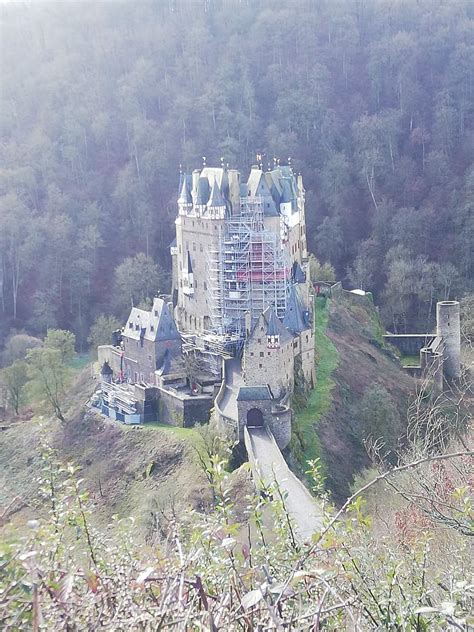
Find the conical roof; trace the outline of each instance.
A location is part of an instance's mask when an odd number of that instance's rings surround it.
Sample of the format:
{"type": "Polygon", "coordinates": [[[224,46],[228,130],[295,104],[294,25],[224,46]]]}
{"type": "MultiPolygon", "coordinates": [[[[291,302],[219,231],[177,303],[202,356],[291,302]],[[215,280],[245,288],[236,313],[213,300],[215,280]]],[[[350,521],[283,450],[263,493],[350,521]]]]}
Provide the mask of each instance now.
{"type": "Polygon", "coordinates": [[[109,364],[110,363],[106,360],[103,364],[100,372],[102,376],[103,375],[112,375],[113,373],[113,371],[109,364]]]}
{"type": "Polygon", "coordinates": [[[307,318],[305,316],[305,310],[299,295],[296,284],[291,284],[287,302],[287,306],[282,324],[290,331],[295,334],[300,332],[308,328],[307,318]]]}
{"type": "Polygon", "coordinates": [[[181,185],[180,194],[178,199],[178,203],[181,204],[192,205],[192,198],[190,189],[189,184],[189,179],[185,173],[181,179],[181,185]]]}
{"type": "Polygon", "coordinates": [[[280,332],[280,328],[278,319],[272,307],[268,307],[265,311],[265,315],[267,324],[266,336],[278,335],[280,332]]]}
{"type": "Polygon", "coordinates": [[[216,178],[214,180],[211,191],[208,203],[207,204],[208,207],[225,207],[226,204],[221,192],[216,178]]]}

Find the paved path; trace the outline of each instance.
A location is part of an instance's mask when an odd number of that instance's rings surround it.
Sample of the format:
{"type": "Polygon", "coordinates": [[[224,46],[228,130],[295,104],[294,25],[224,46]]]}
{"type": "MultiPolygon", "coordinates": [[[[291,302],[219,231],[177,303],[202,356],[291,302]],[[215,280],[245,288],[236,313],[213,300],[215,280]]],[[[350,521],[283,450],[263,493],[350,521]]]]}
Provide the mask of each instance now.
{"type": "Polygon", "coordinates": [[[313,533],[321,529],[322,525],[322,516],[319,505],[303,484],[290,470],[271,432],[265,428],[245,428],[245,441],[249,457],[257,484],[259,479],[267,486],[276,480],[280,487],[286,495],[285,503],[289,513],[293,520],[296,527],[298,539],[303,542],[308,541],[313,533]]]}
{"type": "Polygon", "coordinates": [[[227,363],[226,376],[226,384],[224,394],[219,406],[224,416],[234,420],[237,422],[238,420],[237,397],[239,388],[243,383],[240,363],[238,359],[233,359],[227,363]]]}

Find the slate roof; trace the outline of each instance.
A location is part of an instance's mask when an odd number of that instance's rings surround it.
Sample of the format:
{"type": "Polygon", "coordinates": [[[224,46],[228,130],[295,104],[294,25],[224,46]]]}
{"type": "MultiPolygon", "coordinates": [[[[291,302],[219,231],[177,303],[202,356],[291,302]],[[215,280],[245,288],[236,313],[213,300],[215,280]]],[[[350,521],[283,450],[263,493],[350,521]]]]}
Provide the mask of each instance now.
{"type": "Polygon", "coordinates": [[[152,341],[180,340],[180,336],[168,307],[164,300],[156,297],[153,302],[153,306],[151,311],[144,310],[134,307],[131,311],[126,325],[123,332],[124,336],[137,340],[144,339],[152,341]]]}
{"type": "Polygon", "coordinates": [[[178,204],[185,204],[192,205],[191,186],[190,178],[187,174],[183,174],[181,178],[181,183],[180,194],[178,200],[178,204]]]}
{"type": "Polygon", "coordinates": [[[264,385],[260,386],[240,386],[237,397],[237,401],[272,400],[273,398],[271,391],[268,385],[264,385]]]}
{"type": "Polygon", "coordinates": [[[273,308],[270,307],[266,310],[268,313],[266,318],[267,322],[266,336],[277,335],[280,333],[279,322],[277,317],[273,308]]]}
{"type": "Polygon", "coordinates": [[[201,176],[199,179],[197,192],[196,199],[196,205],[206,205],[209,199],[209,182],[207,178],[201,176]]]}
{"type": "Polygon", "coordinates": [[[290,287],[286,310],[283,322],[285,328],[295,334],[299,333],[309,328],[309,314],[307,308],[306,310],[299,294],[298,286],[295,284],[291,284],[290,287]]]}
{"type": "Polygon", "coordinates": [[[207,205],[209,207],[225,207],[226,203],[222,195],[216,178],[214,180],[211,191],[209,199],[207,205]]]}
{"type": "Polygon", "coordinates": [[[113,373],[113,371],[111,367],[110,366],[108,361],[104,361],[104,362],[100,371],[101,375],[112,375],[113,373]]]}
{"type": "Polygon", "coordinates": [[[276,315],[273,309],[273,307],[269,306],[264,311],[257,322],[249,339],[247,344],[251,344],[253,339],[258,338],[260,334],[260,327],[264,326],[265,335],[279,335],[280,339],[280,345],[288,343],[293,340],[291,333],[285,328],[280,320],[276,315]]]}
{"type": "Polygon", "coordinates": [[[297,261],[295,261],[292,267],[292,278],[293,282],[298,283],[304,283],[306,280],[306,275],[297,261]]]}
{"type": "Polygon", "coordinates": [[[278,212],[276,204],[263,172],[260,168],[254,166],[251,170],[247,183],[248,196],[253,197],[262,197],[264,202],[264,215],[269,216],[277,216],[278,212]]]}

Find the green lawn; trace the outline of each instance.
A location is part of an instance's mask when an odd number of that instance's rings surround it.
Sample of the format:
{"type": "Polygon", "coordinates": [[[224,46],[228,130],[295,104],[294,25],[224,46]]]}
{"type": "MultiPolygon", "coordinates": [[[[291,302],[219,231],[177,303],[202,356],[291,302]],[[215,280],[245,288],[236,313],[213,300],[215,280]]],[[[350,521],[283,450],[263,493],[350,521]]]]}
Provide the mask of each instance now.
{"type": "Polygon", "coordinates": [[[311,393],[306,408],[295,415],[294,431],[297,436],[292,445],[295,455],[300,463],[304,467],[307,461],[320,457],[320,450],[318,438],[315,429],[318,421],[331,405],[331,392],[335,384],[331,377],[332,373],[338,364],[339,358],[338,353],[334,345],[326,334],[329,315],[327,307],[327,298],[317,297],[314,303],[314,314],[316,381],[315,387],[311,393]]]}

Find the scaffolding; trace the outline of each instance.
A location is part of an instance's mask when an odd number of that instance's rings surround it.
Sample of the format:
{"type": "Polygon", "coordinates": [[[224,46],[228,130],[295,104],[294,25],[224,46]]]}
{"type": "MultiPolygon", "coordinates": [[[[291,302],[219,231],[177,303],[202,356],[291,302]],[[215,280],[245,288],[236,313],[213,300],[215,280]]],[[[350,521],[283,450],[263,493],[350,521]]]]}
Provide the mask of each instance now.
{"type": "Polygon", "coordinates": [[[214,248],[209,251],[207,264],[209,305],[212,331],[221,336],[230,335],[242,339],[249,324],[253,326],[266,308],[272,305],[278,317],[283,318],[286,308],[289,273],[280,234],[266,229],[264,221],[264,203],[261,197],[241,198],[239,215],[229,217],[220,231],[214,248]]]}

